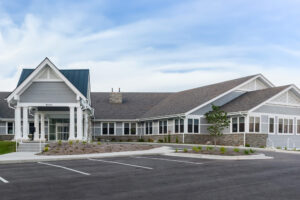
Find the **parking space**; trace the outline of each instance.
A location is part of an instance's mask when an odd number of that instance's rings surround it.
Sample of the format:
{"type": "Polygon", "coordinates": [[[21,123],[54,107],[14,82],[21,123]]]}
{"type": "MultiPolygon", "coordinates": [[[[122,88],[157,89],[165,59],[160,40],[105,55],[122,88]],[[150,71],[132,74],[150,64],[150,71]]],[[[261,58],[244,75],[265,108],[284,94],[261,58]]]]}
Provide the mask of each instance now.
{"type": "Polygon", "coordinates": [[[4,199],[18,199],[22,193],[22,199],[99,199],[100,197],[104,199],[163,199],[167,198],[180,199],[198,198],[211,199],[260,199],[261,195],[274,199],[284,199],[282,195],[288,196],[293,193],[298,193],[298,187],[300,184],[300,175],[299,160],[297,166],[295,160],[288,156],[283,161],[280,154],[280,159],[268,160],[246,161],[223,161],[163,156],[154,156],[119,157],[113,158],[47,162],[0,165],[0,193],[5,194],[4,199]],[[288,163],[292,160],[292,166],[288,163]],[[15,192],[17,187],[18,193],[15,192]]]}

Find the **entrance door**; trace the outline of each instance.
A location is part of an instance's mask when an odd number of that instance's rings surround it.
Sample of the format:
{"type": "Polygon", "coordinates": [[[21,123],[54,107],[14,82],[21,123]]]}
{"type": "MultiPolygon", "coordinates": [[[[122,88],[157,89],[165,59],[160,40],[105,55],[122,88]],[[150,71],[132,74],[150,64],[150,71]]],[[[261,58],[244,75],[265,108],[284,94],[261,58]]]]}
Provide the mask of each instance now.
{"type": "Polygon", "coordinates": [[[56,140],[68,140],[69,136],[69,124],[57,123],[56,126],[56,140]]]}

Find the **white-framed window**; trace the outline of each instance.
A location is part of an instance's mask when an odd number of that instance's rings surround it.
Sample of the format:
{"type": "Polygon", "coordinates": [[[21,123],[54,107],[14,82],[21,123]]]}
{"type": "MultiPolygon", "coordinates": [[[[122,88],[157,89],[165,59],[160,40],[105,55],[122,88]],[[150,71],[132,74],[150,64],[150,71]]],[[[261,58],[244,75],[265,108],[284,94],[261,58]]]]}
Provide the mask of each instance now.
{"type": "Polygon", "coordinates": [[[5,122],[0,122],[0,135],[8,134],[7,133],[7,123],[5,122]]]}
{"type": "Polygon", "coordinates": [[[188,129],[188,133],[199,133],[199,119],[191,118],[186,119],[188,120],[188,125],[187,123],[188,127],[187,127],[188,129]]]}
{"type": "Polygon", "coordinates": [[[175,121],[175,133],[183,133],[184,131],[184,119],[177,119],[173,120],[175,121]]]}
{"type": "Polygon", "coordinates": [[[274,134],[275,132],[275,118],[273,117],[269,117],[269,122],[268,126],[269,124],[268,128],[269,132],[268,130],[269,134],[274,134]]]}
{"type": "Polygon", "coordinates": [[[136,123],[132,123],[126,122],[124,123],[123,124],[123,131],[124,135],[136,135],[137,130],[137,126],[136,123]]]}
{"type": "Polygon", "coordinates": [[[279,117],[278,120],[278,134],[293,134],[294,132],[294,120],[293,118],[279,117]]]}
{"type": "Polygon", "coordinates": [[[14,123],[12,122],[7,122],[7,134],[13,134],[14,132],[14,123]]]}
{"type": "Polygon", "coordinates": [[[168,122],[167,120],[161,120],[163,121],[159,121],[159,134],[167,134],[167,130],[168,130],[167,126],[168,122]]]}
{"type": "Polygon", "coordinates": [[[115,126],[115,123],[113,122],[102,122],[102,135],[114,135],[115,133],[115,128],[116,130],[115,126]]]}
{"type": "Polygon", "coordinates": [[[148,134],[152,134],[153,132],[153,123],[151,122],[145,122],[145,132],[148,136],[148,134]]]}
{"type": "Polygon", "coordinates": [[[260,126],[261,122],[260,121],[260,117],[258,116],[250,116],[249,119],[249,132],[252,133],[256,133],[260,132],[260,126]]]}
{"type": "Polygon", "coordinates": [[[238,133],[238,132],[240,133],[245,132],[245,117],[232,117],[231,120],[231,132],[234,133],[238,133]]]}
{"type": "Polygon", "coordinates": [[[300,119],[297,119],[297,134],[299,134],[300,136],[300,119]]]}

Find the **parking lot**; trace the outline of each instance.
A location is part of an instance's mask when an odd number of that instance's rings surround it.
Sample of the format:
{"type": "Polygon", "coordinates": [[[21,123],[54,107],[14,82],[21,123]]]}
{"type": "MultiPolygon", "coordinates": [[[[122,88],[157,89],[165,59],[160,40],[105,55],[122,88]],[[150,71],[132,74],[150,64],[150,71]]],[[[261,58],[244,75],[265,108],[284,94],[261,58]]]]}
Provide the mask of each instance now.
{"type": "Polygon", "coordinates": [[[31,200],[36,199],[168,199],[263,199],[299,199],[300,193],[300,156],[296,155],[273,153],[274,160],[226,161],[182,158],[178,157],[158,156],[123,157],[113,158],[47,162],[0,165],[0,200],[13,199],[31,200]]]}

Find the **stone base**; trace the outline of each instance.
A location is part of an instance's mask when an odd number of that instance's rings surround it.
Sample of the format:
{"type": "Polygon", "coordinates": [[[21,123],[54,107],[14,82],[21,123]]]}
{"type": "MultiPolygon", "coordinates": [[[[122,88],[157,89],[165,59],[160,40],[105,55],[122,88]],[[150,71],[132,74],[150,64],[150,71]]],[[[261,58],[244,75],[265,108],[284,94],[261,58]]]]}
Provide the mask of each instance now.
{"type": "MultiPolygon", "coordinates": [[[[130,142],[137,142],[142,140],[145,142],[151,142],[174,143],[183,143],[183,136],[184,138],[184,143],[191,144],[214,144],[214,139],[212,136],[203,134],[171,134],[169,135],[149,135],[135,136],[131,135],[125,136],[94,136],[95,140],[102,141],[130,142]]],[[[244,134],[225,134],[217,138],[217,145],[236,146],[240,146],[244,145],[244,134]]],[[[252,147],[257,147],[266,146],[268,134],[246,134],[246,144],[248,144],[252,147]]]]}
{"type": "Polygon", "coordinates": [[[0,140],[14,140],[14,135],[0,135],[0,140]]]}

